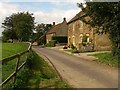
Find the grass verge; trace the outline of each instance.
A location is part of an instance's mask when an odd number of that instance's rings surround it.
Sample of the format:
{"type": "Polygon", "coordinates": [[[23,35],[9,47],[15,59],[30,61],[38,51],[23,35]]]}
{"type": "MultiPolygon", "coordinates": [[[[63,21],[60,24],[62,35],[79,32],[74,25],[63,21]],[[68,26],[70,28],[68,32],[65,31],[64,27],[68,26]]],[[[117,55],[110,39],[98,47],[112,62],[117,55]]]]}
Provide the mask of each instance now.
{"type": "Polygon", "coordinates": [[[118,64],[119,62],[117,57],[112,56],[112,53],[101,53],[97,54],[95,54],[91,55],[94,56],[98,58],[99,59],[93,60],[95,61],[109,65],[114,67],[118,67],[118,64]]]}
{"type": "MultiPolygon", "coordinates": [[[[17,75],[17,78],[15,84],[13,84],[13,80],[10,80],[5,86],[4,88],[3,86],[3,90],[16,90],[20,89],[21,90],[21,88],[25,88],[29,90],[34,88],[38,89],[36,88],[70,88],[70,86],[65,82],[58,79],[57,76],[56,72],[49,66],[47,62],[46,62],[34,52],[31,52],[28,59],[27,66],[26,66],[19,71],[17,75]]],[[[26,50],[28,45],[26,45],[23,43],[3,43],[3,49],[2,47],[3,52],[3,56],[4,58],[8,56],[13,55],[15,54],[23,51],[26,50]]],[[[16,59],[14,60],[4,64],[3,66],[2,64],[2,70],[3,68],[2,75],[2,80],[3,80],[11,74],[15,69],[16,63],[16,59]]],[[[21,61],[24,61],[24,55],[21,59],[21,61]]]]}
{"type": "Polygon", "coordinates": [[[49,66],[47,62],[46,62],[34,52],[33,51],[32,56],[31,54],[28,61],[28,65],[30,69],[28,84],[28,86],[27,86],[29,89],[30,90],[30,88],[70,88],[70,86],[65,82],[58,79],[57,76],[56,72],[49,66]]]}

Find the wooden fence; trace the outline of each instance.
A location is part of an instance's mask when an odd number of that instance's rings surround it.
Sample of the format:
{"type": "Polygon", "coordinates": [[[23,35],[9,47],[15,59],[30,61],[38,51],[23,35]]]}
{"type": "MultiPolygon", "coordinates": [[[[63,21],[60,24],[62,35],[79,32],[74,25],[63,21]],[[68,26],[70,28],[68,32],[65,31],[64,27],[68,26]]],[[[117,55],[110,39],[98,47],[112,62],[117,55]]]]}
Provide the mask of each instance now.
{"type": "Polygon", "coordinates": [[[1,84],[0,82],[0,87],[2,87],[4,85],[10,80],[14,77],[14,82],[13,82],[14,84],[16,80],[16,76],[17,74],[20,70],[26,63],[27,61],[28,55],[26,55],[26,58],[24,62],[19,66],[20,58],[22,56],[25,54],[29,53],[31,49],[32,44],[30,43],[29,42],[29,46],[27,50],[23,52],[17,54],[6,58],[1,60],[0,59],[0,64],[3,64],[13,60],[17,58],[16,64],[15,71],[3,81],[2,82],[1,84]]]}

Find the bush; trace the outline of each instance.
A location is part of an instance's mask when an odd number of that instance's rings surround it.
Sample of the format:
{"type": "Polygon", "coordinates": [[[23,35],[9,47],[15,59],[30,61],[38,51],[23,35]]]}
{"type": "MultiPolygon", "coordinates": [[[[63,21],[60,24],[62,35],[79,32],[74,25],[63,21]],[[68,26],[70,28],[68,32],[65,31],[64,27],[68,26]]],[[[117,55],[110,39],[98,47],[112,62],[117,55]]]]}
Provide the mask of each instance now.
{"type": "Polygon", "coordinates": [[[30,70],[26,67],[25,67],[19,72],[21,73],[18,73],[15,84],[14,85],[14,90],[17,90],[17,88],[26,88],[28,79],[29,71],[30,70]]]}
{"type": "Polygon", "coordinates": [[[88,44],[86,42],[82,42],[82,45],[85,46],[88,44]]]}
{"type": "Polygon", "coordinates": [[[53,41],[49,41],[48,45],[47,43],[46,46],[49,47],[55,47],[56,41],[57,40],[51,40],[53,41]]]}
{"type": "Polygon", "coordinates": [[[67,43],[68,41],[68,40],[67,36],[54,36],[53,35],[52,40],[55,40],[60,43],[67,43]]]}
{"type": "Polygon", "coordinates": [[[8,39],[4,36],[2,36],[2,42],[7,42],[8,39]]]}
{"type": "Polygon", "coordinates": [[[82,42],[87,42],[87,36],[83,36],[82,42]]]}
{"type": "Polygon", "coordinates": [[[72,53],[80,53],[80,51],[76,49],[74,49],[73,48],[72,53]]]}

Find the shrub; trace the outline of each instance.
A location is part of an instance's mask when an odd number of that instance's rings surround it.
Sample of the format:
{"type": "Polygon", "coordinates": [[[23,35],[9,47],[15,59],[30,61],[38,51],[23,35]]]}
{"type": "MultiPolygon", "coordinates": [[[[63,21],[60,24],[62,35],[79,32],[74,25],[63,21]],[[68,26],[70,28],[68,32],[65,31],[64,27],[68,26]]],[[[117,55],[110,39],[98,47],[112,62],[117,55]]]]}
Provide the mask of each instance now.
{"type": "Polygon", "coordinates": [[[45,45],[48,47],[55,47],[56,41],[57,40],[51,40],[51,42],[50,40],[48,44],[45,45]]]}
{"type": "Polygon", "coordinates": [[[3,36],[2,38],[2,42],[7,42],[7,38],[3,36]]]}
{"type": "Polygon", "coordinates": [[[21,73],[18,73],[15,84],[14,85],[14,90],[17,90],[17,88],[26,88],[28,79],[29,71],[30,70],[26,67],[25,67],[19,72],[21,73]]]}
{"type": "Polygon", "coordinates": [[[76,49],[74,49],[73,48],[72,53],[80,53],[80,51],[76,49]]]}
{"type": "Polygon", "coordinates": [[[83,36],[82,42],[87,42],[87,36],[83,36]]]}

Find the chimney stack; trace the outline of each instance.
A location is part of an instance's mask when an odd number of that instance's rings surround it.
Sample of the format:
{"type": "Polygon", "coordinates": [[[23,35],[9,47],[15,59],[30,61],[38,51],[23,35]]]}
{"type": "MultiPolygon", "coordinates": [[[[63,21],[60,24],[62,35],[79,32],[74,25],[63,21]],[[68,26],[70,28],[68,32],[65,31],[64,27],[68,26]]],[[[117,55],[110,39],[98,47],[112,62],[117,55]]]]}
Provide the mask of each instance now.
{"type": "Polygon", "coordinates": [[[63,18],[63,21],[66,21],[66,18],[63,18]]]}
{"type": "Polygon", "coordinates": [[[53,25],[55,25],[55,22],[53,22],[53,25]]]}

